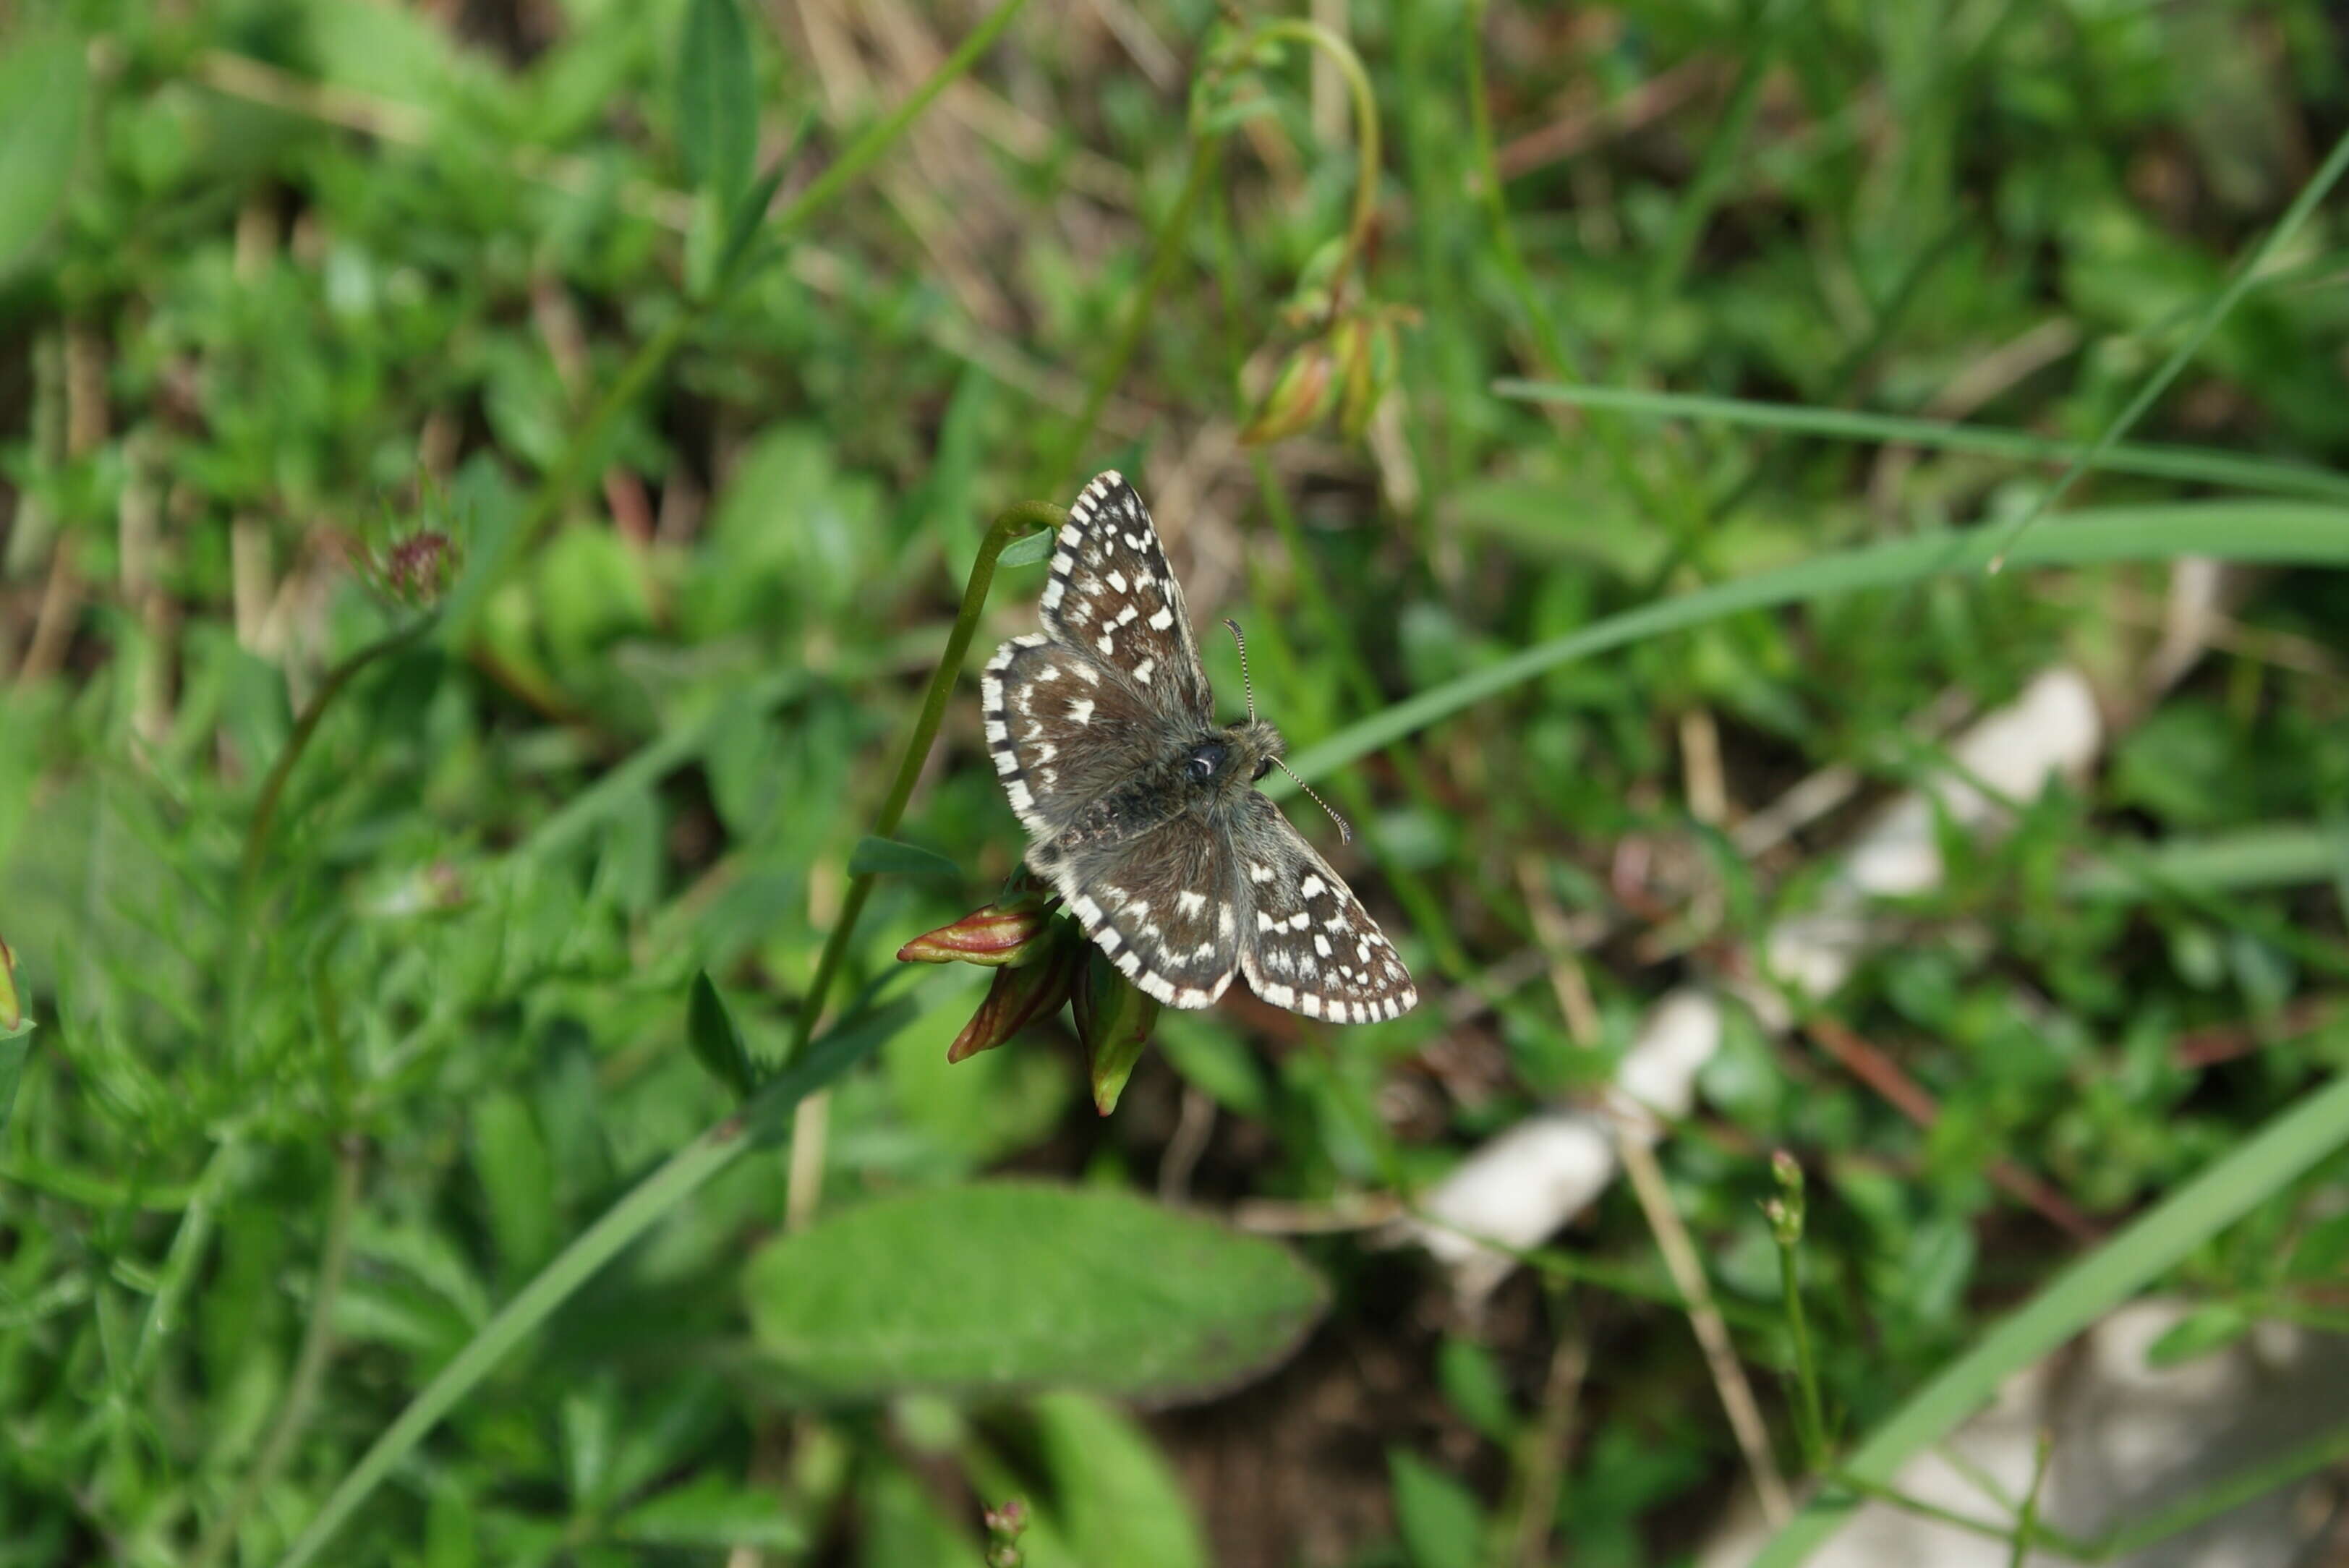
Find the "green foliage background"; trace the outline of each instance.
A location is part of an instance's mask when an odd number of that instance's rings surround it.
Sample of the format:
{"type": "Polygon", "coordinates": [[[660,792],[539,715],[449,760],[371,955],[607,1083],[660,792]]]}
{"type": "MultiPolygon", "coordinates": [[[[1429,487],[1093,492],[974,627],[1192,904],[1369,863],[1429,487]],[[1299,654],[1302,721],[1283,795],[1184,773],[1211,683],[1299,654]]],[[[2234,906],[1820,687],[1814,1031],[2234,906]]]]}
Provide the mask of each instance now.
{"type": "MultiPolygon", "coordinates": [[[[1523,1115],[1604,1085],[1650,999],[1720,969],[1817,885],[1870,804],[1950,770],[1938,739],[2062,660],[2095,680],[2115,732],[2100,766],[2026,803],[1994,843],[1945,831],[1946,885],[1878,914],[1890,940],[1824,1011],[1930,1096],[1923,1128],[1817,1044],[1737,1020],[1661,1158],[1788,1469],[1857,1484],[2034,1351],[1995,1324],[2027,1299],[2049,1344],[2155,1282],[2199,1303],[2177,1355],[2224,1345],[2261,1315],[2345,1326],[2344,919],[2349,902],[2349,326],[2337,141],[2349,128],[2342,24],[2321,5],[1668,0],[1602,9],[1395,0],[1341,8],[1359,83],[1288,18],[1192,0],[966,4],[24,0],[0,8],[0,918],[29,1023],[0,1042],[0,1563],[978,1562],[981,1504],[1026,1499],[1030,1563],[1672,1562],[1745,1479],[1641,1210],[1619,1189],[1476,1315],[1369,1228],[1523,1115]],[[992,897],[1020,850],[960,683],[933,738],[915,723],[992,517],[1115,464],[1153,502],[1197,613],[1247,625],[1259,705],[1361,832],[1353,875],[1423,981],[1414,1014],[1340,1033],[1250,1002],[1170,1017],[1106,1120],[1063,1023],[947,1068],[986,977],[895,965],[897,945],[992,897]],[[1375,384],[1257,447],[1236,438],[1311,369],[1330,311],[1361,313],[1375,384]],[[2246,562],[2204,655],[2171,687],[2146,680],[2175,562],[2246,562]],[[1827,1433],[1806,1431],[1769,1199],[1775,1147],[1811,1173],[1799,1270],[1827,1433]],[[1854,769],[1852,798],[1761,854],[1723,832],[1821,768],[1854,769]],[[903,824],[875,821],[910,732],[927,746],[903,824]],[[1176,1199],[1303,1232],[1291,1247],[1151,1206],[1176,1199]],[[2061,1198],[2034,1209],[1991,1179],[2005,1160],[2061,1198]],[[1568,1409],[1559,1347],[1593,1353],[1568,1409]]],[[[974,657],[1032,618],[1033,556],[996,576],[974,657]]]]}

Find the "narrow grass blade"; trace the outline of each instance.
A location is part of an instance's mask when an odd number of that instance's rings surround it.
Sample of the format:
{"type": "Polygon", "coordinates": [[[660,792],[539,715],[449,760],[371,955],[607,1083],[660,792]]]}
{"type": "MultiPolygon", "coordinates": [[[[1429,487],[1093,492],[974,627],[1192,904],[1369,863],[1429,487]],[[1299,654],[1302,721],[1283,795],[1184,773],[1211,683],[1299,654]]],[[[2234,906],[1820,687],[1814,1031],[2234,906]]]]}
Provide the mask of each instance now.
{"type": "MultiPolygon", "coordinates": [[[[1889,1486],[1902,1465],[1985,1405],[2003,1380],[2052,1351],[2159,1277],[2205,1241],[2349,1142],[2349,1078],[2344,1076],[2303,1098],[2103,1246],[2059,1275],[2037,1297],[1987,1333],[1977,1345],[1927,1384],[1861,1443],[1844,1468],[1859,1482],[1889,1486]]],[[[1770,1541],[1754,1561],[1753,1568],[1795,1568],[1840,1527],[1852,1503],[1832,1493],[1809,1504],[1770,1541]]]]}
{"type": "MultiPolygon", "coordinates": [[[[1899,442],[1934,449],[2011,458],[2020,462],[2079,462],[2092,450],[2085,443],[2059,441],[1998,427],[1723,397],[1510,379],[1494,382],[1495,394],[1506,399],[1609,409],[1640,416],[1699,420],[1861,442],[1899,442]]],[[[2298,462],[2264,459],[2212,448],[2115,444],[2097,457],[2095,467],[2105,471],[2336,501],[2349,501],[2349,477],[2298,462]]]]}
{"type": "MultiPolygon", "coordinates": [[[[1825,554],[1802,563],[1655,602],[1593,623],[1427,690],[1312,745],[1289,759],[1293,772],[1308,782],[1545,672],[1584,658],[1748,610],[1804,602],[1857,590],[1901,586],[1940,574],[1980,570],[1997,544],[1985,531],[1961,535],[1930,535],[1825,554]]],[[[2025,537],[2013,553],[2018,566],[2078,566],[2203,555],[2228,561],[2349,566],[2349,509],[2295,503],[2216,502],[2085,511],[2068,514],[2062,525],[2025,537]]],[[[1266,793],[1278,796],[1295,788],[1283,779],[1267,779],[1266,793]]]]}
{"type": "Polygon", "coordinates": [[[2091,899],[2141,900],[2160,886],[2176,886],[2202,891],[2224,891],[2317,884],[2332,878],[2345,839],[2341,833],[2310,824],[2265,825],[2220,836],[2175,839],[2147,846],[2126,860],[2097,857],[2064,879],[2064,889],[2070,896],[2091,899]]]}

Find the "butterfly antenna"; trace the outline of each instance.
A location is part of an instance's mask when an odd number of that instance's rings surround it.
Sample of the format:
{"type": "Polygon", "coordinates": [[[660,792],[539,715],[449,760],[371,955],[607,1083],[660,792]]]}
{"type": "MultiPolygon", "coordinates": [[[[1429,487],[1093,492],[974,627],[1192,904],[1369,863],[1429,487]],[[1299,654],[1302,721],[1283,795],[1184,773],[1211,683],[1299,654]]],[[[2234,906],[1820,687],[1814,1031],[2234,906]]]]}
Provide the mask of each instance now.
{"type": "Polygon", "coordinates": [[[1328,814],[1340,829],[1342,843],[1350,843],[1350,829],[1345,819],[1315,792],[1293,773],[1285,762],[1275,756],[1272,761],[1305,794],[1328,814]]]}
{"type": "Polygon", "coordinates": [[[1248,721],[1253,724],[1255,718],[1252,687],[1247,667],[1244,637],[1238,624],[1232,618],[1225,618],[1223,623],[1234,637],[1237,647],[1248,721]]]}

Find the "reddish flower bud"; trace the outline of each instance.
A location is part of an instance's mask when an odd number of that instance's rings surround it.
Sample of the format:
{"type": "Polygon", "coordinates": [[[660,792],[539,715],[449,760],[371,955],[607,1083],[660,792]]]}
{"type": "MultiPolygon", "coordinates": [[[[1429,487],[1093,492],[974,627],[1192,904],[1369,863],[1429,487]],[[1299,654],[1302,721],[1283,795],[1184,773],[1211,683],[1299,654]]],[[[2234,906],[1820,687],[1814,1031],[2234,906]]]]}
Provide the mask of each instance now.
{"type": "Polygon", "coordinates": [[[1261,445],[1287,438],[1309,429],[1327,415],[1336,397],[1335,363],[1328,346],[1318,338],[1293,349],[1237,438],[1241,445],[1261,445]]]}
{"type": "Polygon", "coordinates": [[[1086,1049],[1097,1111],[1105,1116],[1112,1112],[1154,1029],[1162,1005],[1133,986],[1100,950],[1087,946],[1084,974],[1075,992],[1072,1007],[1078,1035],[1086,1049]]]}
{"type": "Polygon", "coordinates": [[[900,961],[938,963],[959,961],[997,968],[1026,966],[1042,954],[1051,940],[1051,922],[1040,896],[1024,892],[1000,903],[989,905],[903,945],[896,955],[900,961]]]}
{"type": "Polygon", "coordinates": [[[0,939],[0,1033],[13,1033],[21,1025],[23,1017],[21,1002],[14,981],[15,962],[14,957],[4,938],[0,939]]]}
{"type": "Polygon", "coordinates": [[[1071,921],[1051,921],[1051,929],[1040,940],[1046,944],[1040,961],[998,968],[986,999],[949,1047],[947,1060],[952,1064],[1004,1044],[1030,1023],[1055,1012],[1068,999],[1081,957],[1082,942],[1071,921]]]}

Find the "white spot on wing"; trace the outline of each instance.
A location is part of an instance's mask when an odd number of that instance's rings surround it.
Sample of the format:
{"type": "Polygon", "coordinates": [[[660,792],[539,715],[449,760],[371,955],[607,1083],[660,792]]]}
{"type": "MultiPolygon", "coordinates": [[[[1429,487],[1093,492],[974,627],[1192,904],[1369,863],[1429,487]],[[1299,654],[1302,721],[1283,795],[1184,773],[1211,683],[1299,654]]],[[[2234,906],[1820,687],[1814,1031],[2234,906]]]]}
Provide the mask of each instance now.
{"type": "Polygon", "coordinates": [[[1071,701],[1069,709],[1071,717],[1081,726],[1088,725],[1096,704],[1092,699],[1075,699],[1071,701]]]}
{"type": "Polygon", "coordinates": [[[1317,897],[1327,889],[1327,886],[1317,874],[1309,874],[1299,886],[1299,892],[1302,897],[1309,898],[1317,897]]]}
{"type": "Polygon", "coordinates": [[[1179,912],[1185,917],[1195,916],[1203,909],[1205,903],[1204,896],[1195,891],[1185,890],[1177,893],[1177,905],[1179,912]]]}
{"type": "Polygon", "coordinates": [[[1171,627],[1174,618],[1170,608],[1163,607],[1149,618],[1148,625],[1154,630],[1164,631],[1171,627]]]}
{"type": "Polygon", "coordinates": [[[1153,672],[1154,669],[1154,659],[1146,658],[1134,667],[1133,673],[1135,679],[1140,682],[1146,685],[1151,683],[1153,672]]]}

